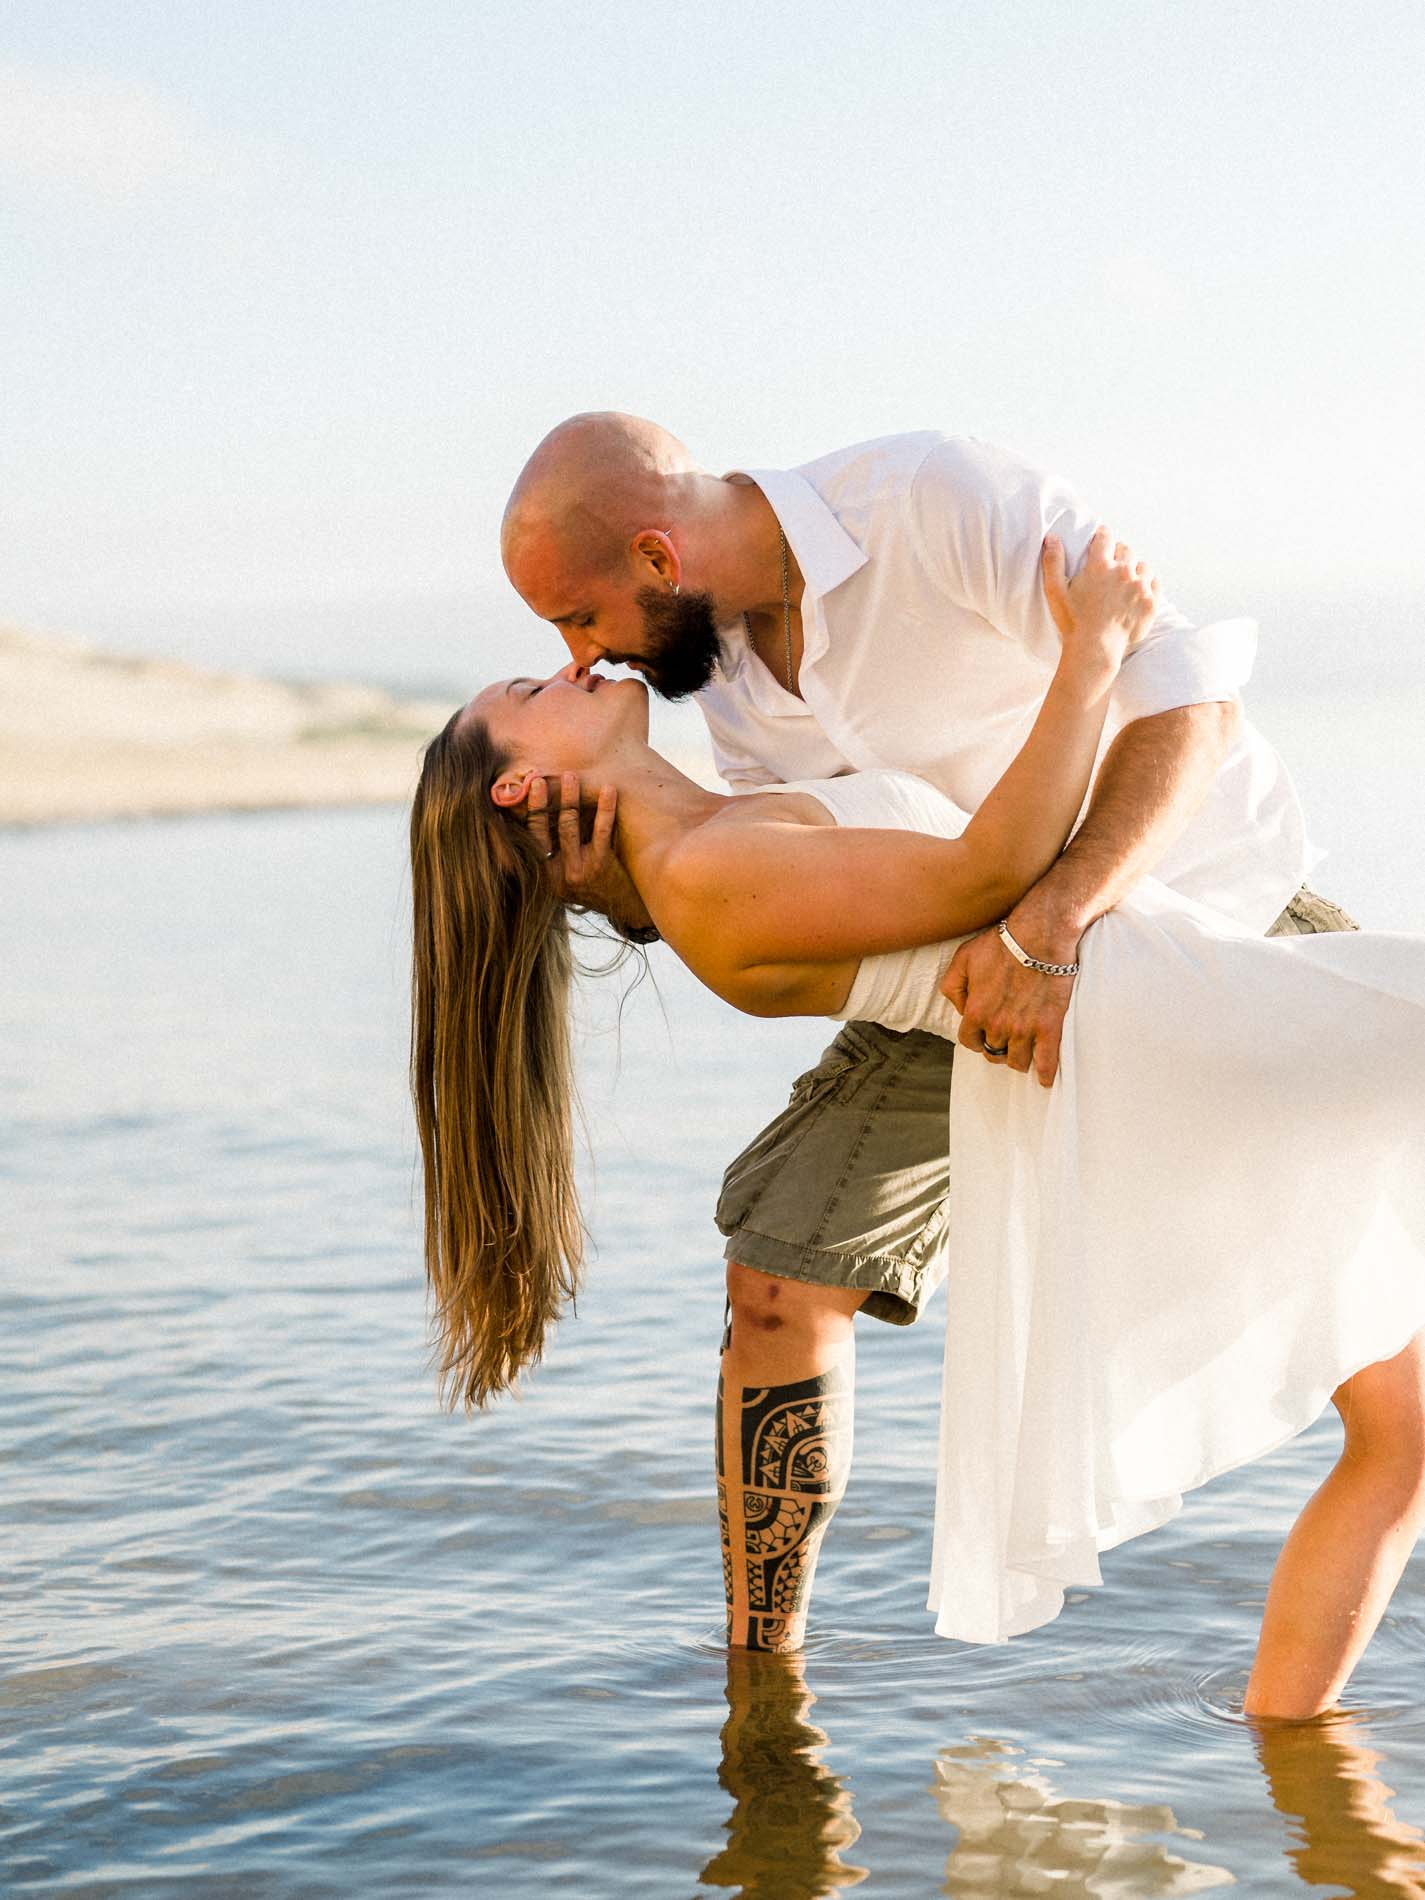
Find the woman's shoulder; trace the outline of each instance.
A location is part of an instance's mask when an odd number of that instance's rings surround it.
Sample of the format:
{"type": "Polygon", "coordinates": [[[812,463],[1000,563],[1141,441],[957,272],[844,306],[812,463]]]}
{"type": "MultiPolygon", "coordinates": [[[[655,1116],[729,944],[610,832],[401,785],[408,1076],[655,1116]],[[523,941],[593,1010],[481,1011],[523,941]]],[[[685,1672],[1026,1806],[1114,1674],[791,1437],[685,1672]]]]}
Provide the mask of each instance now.
{"type": "Polygon", "coordinates": [[[789,826],[800,829],[834,826],[837,821],[832,812],[812,794],[790,785],[773,790],[761,788],[737,796],[708,818],[685,831],[664,849],[657,870],[658,888],[666,901],[702,901],[710,888],[736,878],[738,870],[760,862],[770,849],[774,856],[789,826]]]}
{"type": "Polygon", "coordinates": [[[819,794],[823,782],[810,780],[748,790],[725,802],[714,814],[682,833],[663,850],[656,869],[656,897],[668,913],[681,919],[708,914],[709,903],[763,875],[775,878],[787,855],[788,833],[834,828],[840,823],[873,822],[839,818],[835,807],[819,794]]]}

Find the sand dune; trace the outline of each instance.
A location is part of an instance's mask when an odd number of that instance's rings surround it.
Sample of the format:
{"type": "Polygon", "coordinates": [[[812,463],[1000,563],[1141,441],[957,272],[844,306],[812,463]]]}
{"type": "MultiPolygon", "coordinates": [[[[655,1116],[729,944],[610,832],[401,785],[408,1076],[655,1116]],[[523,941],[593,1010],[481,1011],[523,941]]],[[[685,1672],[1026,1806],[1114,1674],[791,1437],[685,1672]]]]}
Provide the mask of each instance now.
{"type": "Polygon", "coordinates": [[[251,676],[209,671],[165,659],[121,656],[83,645],[0,628],[0,823],[25,824],[222,809],[404,802],[414,785],[422,746],[453,710],[454,702],[400,699],[375,687],[341,684],[293,685],[251,676]]]}

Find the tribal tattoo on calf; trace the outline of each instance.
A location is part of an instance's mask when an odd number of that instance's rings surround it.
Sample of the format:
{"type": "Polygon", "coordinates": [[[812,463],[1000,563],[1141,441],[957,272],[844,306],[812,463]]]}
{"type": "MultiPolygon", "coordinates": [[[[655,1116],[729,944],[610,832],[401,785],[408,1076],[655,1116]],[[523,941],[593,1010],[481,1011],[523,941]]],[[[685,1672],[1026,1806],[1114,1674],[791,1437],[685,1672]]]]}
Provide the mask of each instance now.
{"type": "Polygon", "coordinates": [[[718,1496],[730,1643],[736,1639],[738,1623],[745,1617],[745,1647],[775,1651],[799,1646],[818,1552],[826,1527],[844,1492],[851,1457],[853,1393],[846,1369],[839,1365],[813,1378],[776,1388],[741,1387],[737,1421],[726,1416],[731,1392],[720,1376],[717,1406],[718,1496]],[[728,1471],[729,1450],[736,1456],[737,1469],[728,1471]]]}

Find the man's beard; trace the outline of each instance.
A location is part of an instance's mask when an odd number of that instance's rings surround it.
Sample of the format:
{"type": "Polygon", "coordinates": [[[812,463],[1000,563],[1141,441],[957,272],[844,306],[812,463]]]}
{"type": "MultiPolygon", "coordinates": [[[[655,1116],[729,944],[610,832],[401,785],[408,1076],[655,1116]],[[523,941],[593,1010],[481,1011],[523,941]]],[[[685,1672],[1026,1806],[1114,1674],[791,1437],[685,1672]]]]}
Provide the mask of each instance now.
{"type": "Polygon", "coordinates": [[[664,700],[677,701],[702,689],[712,680],[722,655],[712,594],[708,592],[676,594],[650,586],[639,589],[635,597],[642,613],[646,643],[644,653],[634,656],[653,690],[664,700]]]}

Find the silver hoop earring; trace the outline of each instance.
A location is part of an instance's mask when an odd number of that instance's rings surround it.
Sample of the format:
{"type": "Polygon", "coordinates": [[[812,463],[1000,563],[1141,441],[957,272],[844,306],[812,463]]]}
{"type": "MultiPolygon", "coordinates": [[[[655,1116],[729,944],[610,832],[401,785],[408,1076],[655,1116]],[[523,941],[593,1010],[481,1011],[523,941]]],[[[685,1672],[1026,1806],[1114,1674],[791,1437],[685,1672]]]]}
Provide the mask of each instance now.
{"type": "Polygon", "coordinates": [[[675,596],[680,593],[680,585],[676,582],[672,584],[672,591],[675,596]]]}

